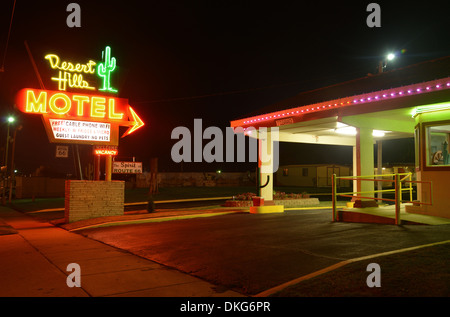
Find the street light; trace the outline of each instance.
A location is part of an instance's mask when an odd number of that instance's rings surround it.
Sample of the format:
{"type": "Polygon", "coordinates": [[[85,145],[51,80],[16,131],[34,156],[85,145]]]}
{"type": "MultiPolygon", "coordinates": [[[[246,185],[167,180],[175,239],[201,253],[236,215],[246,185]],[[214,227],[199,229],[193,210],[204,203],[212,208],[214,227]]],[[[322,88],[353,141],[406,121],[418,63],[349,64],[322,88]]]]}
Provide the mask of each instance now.
{"type": "Polygon", "coordinates": [[[387,65],[387,61],[391,61],[395,59],[396,57],[397,56],[393,53],[389,53],[384,59],[379,62],[378,71],[378,73],[382,73],[384,69],[387,65]]]}

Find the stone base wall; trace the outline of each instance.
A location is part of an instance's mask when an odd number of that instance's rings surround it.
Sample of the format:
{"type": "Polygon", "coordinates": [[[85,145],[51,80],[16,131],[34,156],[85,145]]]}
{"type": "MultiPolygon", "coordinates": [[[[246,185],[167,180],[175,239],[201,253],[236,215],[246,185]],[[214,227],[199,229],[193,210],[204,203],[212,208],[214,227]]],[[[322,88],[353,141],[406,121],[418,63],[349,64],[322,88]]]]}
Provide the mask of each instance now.
{"type": "MultiPolygon", "coordinates": [[[[270,205],[281,205],[285,207],[302,207],[315,206],[320,204],[318,198],[303,198],[301,199],[292,199],[276,200],[270,201],[270,205]]],[[[243,200],[241,201],[237,200],[233,201],[232,200],[228,200],[224,205],[226,207],[250,207],[254,206],[252,201],[247,201],[243,200]]],[[[268,204],[266,201],[263,203],[268,204]]]]}
{"type": "Polygon", "coordinates": [[[320,203],[318,199],[319,198],[304,198],[300,199],[293,199],[277,200],[273,200],[274,204],[277,205],[282,205],[289,208],[292,207],[305,207],[319,205],[320,203]]]}
{"type": "Polygon", "coordinates": [[[70,223],[81,220],[109,216],[116,216],[124,214],[124,197],[125,181],[99,181],[77,180],[67,180],[65,183],[65,219],[66,223],[70,223]]]}

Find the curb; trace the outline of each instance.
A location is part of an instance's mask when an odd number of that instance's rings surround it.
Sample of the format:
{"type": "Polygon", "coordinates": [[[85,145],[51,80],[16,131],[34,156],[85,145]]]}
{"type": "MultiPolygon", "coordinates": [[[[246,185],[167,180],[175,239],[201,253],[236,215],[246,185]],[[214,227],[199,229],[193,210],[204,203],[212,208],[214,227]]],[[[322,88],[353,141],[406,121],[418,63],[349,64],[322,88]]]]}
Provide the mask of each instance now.
{"type": "Polygon", "coordinates": [[[61,225],[62,228],[67,230],[71,232],[87,229],[91,229],[95,228],[112,226],[134,224],[160,222],[179,220],[198,218],[206,217],[210,217],[243,212],[241,211],[226,211],[222,212],[217,212],[199,213],[191,214],[160,217],[157,216],[155,217],[136,219],[123,220],[107,221],[95,224],[88,224],[74,227],[69,224],[61,225]]]}

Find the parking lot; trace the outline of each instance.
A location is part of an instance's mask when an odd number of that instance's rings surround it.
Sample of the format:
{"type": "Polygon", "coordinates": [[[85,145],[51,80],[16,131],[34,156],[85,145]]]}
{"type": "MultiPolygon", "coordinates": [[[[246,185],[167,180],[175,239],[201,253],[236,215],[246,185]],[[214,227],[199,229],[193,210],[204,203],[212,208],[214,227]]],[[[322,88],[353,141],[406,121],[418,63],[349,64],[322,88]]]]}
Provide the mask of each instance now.
{"type": "Polygon", "coordinates": [[[402,226],[356,223],[332,223],[330,209],[324,210],[290,210],[277,214],[260,214],[236,213],[220,216],[85,229],[77,232],[86,236],[203,279],[218,286],[252,296],[260,294],[271,296],[407,296],[412,276],[415,283],[420,283],[423,287],[413,296],[449,296],[450,274],[447,263],[449,256],[450,225],[406,225],[402,226]],[[366,283],[366,265],[371,262],[380,263],[383,285],[377,289],[370,289],[366,283]],[[301,283],[294,283],[290,288],[276,287],[315,273],[351,259],[356,259],[369,256],[367,260],[337,268],[301,283]],[[385,283],[395,278],[395,286],[385,283]],[[424,248],[406,249],[428,245],[424,248]],[[352,284],[351,289],[347,288],[345,284],[352,284]],[[333,289],[340,291],[333,294],[333,289]]]}

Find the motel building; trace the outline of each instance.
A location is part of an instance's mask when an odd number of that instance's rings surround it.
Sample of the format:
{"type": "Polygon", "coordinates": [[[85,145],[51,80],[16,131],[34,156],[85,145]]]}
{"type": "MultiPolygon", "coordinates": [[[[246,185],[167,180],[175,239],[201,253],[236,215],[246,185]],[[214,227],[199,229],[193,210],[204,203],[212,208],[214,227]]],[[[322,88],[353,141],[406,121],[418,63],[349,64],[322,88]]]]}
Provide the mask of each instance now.
{"type": "MultiPolygon", "coordinates": [[[[241,127],[249,137],[257,137],[260,143],[265,142],[267,155],[272,158],[273,141],[347,146],[353,148],[353,176],[347,176],[353,184],[353,192],[349,195],[354,203],[353,207],[344,209],[374,210],[383,204],[389,203],[392,212],[405,214],[425,215],[450,219],[450,159],[449,155],[450,117],[450,57],[446,57],[380,73],[318,89],[307,91],[259,110],[250,116],[230,122],[232,128],[241,127]],[[410,177],[406,174],[392,175],[390,184],[374,174],[374,168],[382,167],[383,140],[398,139],[403,138],[415,138],[415,178],[410,177]],[[417,190],[417,195],[411,201],[407,193],[394,200],[395,204],[383,197],[383,186],[391,188],[396,178],[399,190],[414,186],[417,190]],[[267,133],[259,133],[260,128],[266,128],[267,133]],[[379,154],[374,158],[374,146],[379,154]]],[[[273,199],[273,171],[261,169],[259,180],[261,185],[268,184],[260,190],[260,196],[267,202],[273,199]]],[[[262,164],[271,164],[267,158],[262,160],[262,164]]],[[[333,211],[333,220],[340,220],[337,215],[333,211]]],[[[329,182],[340,180],[338,174],[336,179],[329,182]]]]}

